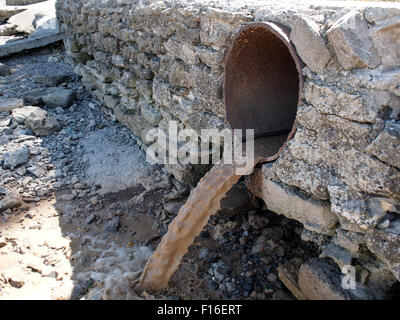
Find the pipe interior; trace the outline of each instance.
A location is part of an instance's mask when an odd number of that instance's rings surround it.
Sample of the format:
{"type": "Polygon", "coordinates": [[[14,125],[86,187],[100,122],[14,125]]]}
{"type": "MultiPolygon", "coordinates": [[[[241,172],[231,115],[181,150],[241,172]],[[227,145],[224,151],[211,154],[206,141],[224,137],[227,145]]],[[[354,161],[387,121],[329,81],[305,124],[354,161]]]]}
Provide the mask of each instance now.
{"type": "MultiPolygon", "coordinates": [[[[243,29],[236,38],[228,54],[225,69],[224,97],[227,121],[232,129],[254,129],[256,137],[273,137],[269,154],[275,154],[286,140],[293,127],[296,115],[299,97],[300,77],[296,64],[289,49],[290,43],[283,38],[276,35],[267,24],[256,23],[243,29]]],[[[268,143],[268,139],[263,138],[264,143],[268,143]]]]}

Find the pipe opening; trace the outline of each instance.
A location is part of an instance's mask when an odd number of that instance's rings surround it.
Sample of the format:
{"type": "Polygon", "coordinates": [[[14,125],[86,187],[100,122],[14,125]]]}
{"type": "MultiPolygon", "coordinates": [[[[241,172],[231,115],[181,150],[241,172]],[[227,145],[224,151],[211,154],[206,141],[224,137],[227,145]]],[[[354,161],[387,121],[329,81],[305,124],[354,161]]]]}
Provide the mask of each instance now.
{"type": "Polygon", "coordinates": [[[236,37],[232,46],[229,51],[225,65],[224,98],[226,117],[231,129],[254,129],[256,138],[264,138],[257,141],[256,148],[261,143],[265,157],[272,161],[277,158],[280,150],[287,140],[293,137],[295,130],[295,119],[300,95],[303,85],[302,66],[294,48],[290,43],[287,35],[287,31],[273,23],[264,23],[259,22],[249,24],[241,29],[236,37]]]}

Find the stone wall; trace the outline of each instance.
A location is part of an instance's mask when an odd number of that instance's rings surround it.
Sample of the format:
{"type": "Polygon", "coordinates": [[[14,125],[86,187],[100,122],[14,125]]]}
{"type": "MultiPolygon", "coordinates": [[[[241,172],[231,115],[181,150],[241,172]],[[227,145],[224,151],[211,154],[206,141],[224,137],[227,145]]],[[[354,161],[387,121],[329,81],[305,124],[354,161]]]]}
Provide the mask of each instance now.
{"type": "MultiPolygon", "coordinates": [[[[278,160],[258,167],[253,175],[247,179],[247,185],[256,195],[263,199],[270,210],[302,222],[304,226],[303,240],[318,242],[322,249],[322,257],[330,257],[341,267],[352,264],[356,269],[361,288],[384,292],[400,278],[400,6],[394,3],[332,2],[321,5],[280,1],[213,1],[66,0],[57,2],[57,14],[66,37],[65,44],[70,58],[88,90],[122,123],[129,127],[138,140],[142,141],[147,130],[154,127],[165,128],[169,120],[177,120],[182,128],[226,128],[222,94],[223,64],[227,51],[240,27],[254,21],[270,21],[290,27],[290,39],[304,63],[305,86],[297,116],[298,130],[278,160]]],[[[194,185],[207,167],[168,167],[178,180],[194,185]]]]}

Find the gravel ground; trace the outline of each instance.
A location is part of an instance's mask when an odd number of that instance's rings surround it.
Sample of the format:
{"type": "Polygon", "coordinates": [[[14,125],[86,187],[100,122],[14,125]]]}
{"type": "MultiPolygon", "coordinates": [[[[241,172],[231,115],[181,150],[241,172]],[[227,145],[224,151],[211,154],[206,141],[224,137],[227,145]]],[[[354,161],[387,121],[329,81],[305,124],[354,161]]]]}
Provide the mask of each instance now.
{"type": "MultiPolygon", "coordinates": [[[[0,95],[6,98],[21,98],[26,91],[29,90],[42,87],[43,86],[35,81],[34,76],[41,75],[68,74],[72,76],[74,81],[69,82],[68,85],[73,88],[81,90],[83,89],[80,83],[76,81],[77,77],[73,75],[71,67],[63,62],[64,53],[63,48],[57,46],[43,50],[30,51],[29,54],[18,54],[7,58],[3,58],[1,62],[10,67],[12,71],[11,75],[6,77],[0,78],[0,95]]],[[[80,95],[80,97],[84,97],[84,95],[80,95]]]]}

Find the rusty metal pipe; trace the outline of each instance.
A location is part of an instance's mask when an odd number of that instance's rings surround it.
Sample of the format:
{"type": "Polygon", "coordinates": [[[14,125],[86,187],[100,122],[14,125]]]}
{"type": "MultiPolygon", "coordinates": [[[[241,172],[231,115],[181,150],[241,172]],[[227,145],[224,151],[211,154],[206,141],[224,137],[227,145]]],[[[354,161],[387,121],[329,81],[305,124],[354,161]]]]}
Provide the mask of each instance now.
{"type": "MultiPolygon", "coordinates": [[[[227,54],[225,65],[224,92],[224,102],[227,121],[231,129],[255,129],[255,138],[269,136],[284,135],[283,145],[294,135],[296,128],[295,119],[298,106],[300,102],[300,93],[303,89],[303,77],[302,73],[303,65],[289,39],[289,29],[283,26],[268,22],[255,22],[241,28],[227,54]]],[[[280,148],[275,147],[272,153],[278,155],[280,148]]],[[[269,139],[263,139],[267,144],[269,139]]]]}
{"type": "MultiPolygon", "coordinates": [[[[274,24],[256,23],[243,28],[237,37],[229,53],[225,67],[224,98],[228,121],[232,129],[239,128],[243,129],[254,128],[256,136],[269,136],[255,140],[255,163],[274,160],[287,141],[287,135],[281,133],[289,133],[289,138],[293,136],[296,127],[294,123],[299,97],[299,91],[302,87],[301,66],[296,64],[297,58],[291,58],[295,53],[283,31],[274,24]]],[[[136,290],[141,291],[148,289],[159,290],[165,288],[189,248],[208,221],[210,216],[219,210],[221,200],[229,189],[239,180],[240,176],[236,174],[236,164],[224,164],[223,162],[214,166],[200,181],[197,187],[191,193],[187,201],[169,226],[168,231],[147,263],[145,268],[139,279],[133,284],[136,290]]]]}

